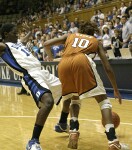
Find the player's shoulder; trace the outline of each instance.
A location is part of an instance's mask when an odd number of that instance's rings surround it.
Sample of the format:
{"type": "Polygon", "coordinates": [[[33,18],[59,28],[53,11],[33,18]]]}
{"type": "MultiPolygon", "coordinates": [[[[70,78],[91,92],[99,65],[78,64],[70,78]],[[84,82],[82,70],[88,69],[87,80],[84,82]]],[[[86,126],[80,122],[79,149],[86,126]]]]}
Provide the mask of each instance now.
{"type": "Polygon", "coordinates": [[[0,43],[0,49],[2,50],[6,48],[6,47],[5,43],[1,42],[0,43]]]}
{"type": "Polygon", "coordinates": [[[17,49],[25,46],[20,42],[15,43],[11,42],[6,42],[5,44],[10,48],[12,49],[13,48],[17,49]]]}

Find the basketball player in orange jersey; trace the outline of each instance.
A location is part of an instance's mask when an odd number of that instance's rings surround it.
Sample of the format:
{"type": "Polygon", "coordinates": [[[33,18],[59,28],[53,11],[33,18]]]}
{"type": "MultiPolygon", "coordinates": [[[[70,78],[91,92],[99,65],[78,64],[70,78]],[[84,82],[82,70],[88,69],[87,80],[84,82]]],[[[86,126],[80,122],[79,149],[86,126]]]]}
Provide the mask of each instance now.
{"type": "Polygon", "coordinates": [[[63,107],[59,123],[55,127],[56,132],[60,132],[67,131],[67,119],[69,110],[70,108],[71,114],[70,126],[69,137],[69,142],[68,147],[72,149],[77,149],[78,144],[79,132],[79,124],[78,119],[79,109],[81,104],[80,99],[91,97],[94,97],[98,103],[100,107],[102,116],[105,121],[105,131],[108,141],[108,150],[125,150],[129,149],[125,144],[121,144],[117,138],[114,126],[112,122],[112,112],[111,110],[112,106],[109,99],[108,99],[102,82],[97,72],[95,63],[92,60],[88,55],[92,53],[98,54],[100,58],[107,75],[113,87],[114,91],[114,97],[117,98],[120,104],[122,103],[121,97],[117,87],[117,85],[114,73],[105,55],[105,52],[102,45],[93,35],[97,30],[97,26],[88,22],[86,22],[80,25],[79,33],[71,34],[66,34],[61,37],[56,39],[52,39],[45,42],[45,49],[51,60],[52,60],[52,54],[50,50],[50,46],[60,44],[65,44],[64,52],[58,66],[58,75],[62,84],[62,93],[63,107]]]}

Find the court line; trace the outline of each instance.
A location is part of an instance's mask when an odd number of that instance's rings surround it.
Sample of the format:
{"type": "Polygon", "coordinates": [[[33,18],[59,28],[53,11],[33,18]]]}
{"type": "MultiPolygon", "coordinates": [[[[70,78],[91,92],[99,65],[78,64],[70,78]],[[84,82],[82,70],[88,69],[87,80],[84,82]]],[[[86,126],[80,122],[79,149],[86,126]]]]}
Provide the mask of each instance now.
{"type": "MultiPolygon", "coordinates": [[[[122,104],[123,102],[123,101],[127,101],[132,102],[132,98],[130,99],[128,99],[122,98],[122,104]]],[[[110,100],[118,102],[118,99],[113,98],[111,97],[107,97],[111,99],[110,100]]]]}
{"type": "MultiPolygon", "coordinates": [[[[37,116],[0,116],[0,118],[35,118],[37,116]]],[[[101,120],[85,119],[78,119],[82,121],[96,122],[100,122],[101,120]]],[[[132,123],[119,122],[122,124],[127,125],[128,125],[132,126],[132,123]]],[[[59,117],[48,117],[48,119],[59,119],[59,117]]],[[[68,119],[70,119],[69,117],[68,119]]]]}

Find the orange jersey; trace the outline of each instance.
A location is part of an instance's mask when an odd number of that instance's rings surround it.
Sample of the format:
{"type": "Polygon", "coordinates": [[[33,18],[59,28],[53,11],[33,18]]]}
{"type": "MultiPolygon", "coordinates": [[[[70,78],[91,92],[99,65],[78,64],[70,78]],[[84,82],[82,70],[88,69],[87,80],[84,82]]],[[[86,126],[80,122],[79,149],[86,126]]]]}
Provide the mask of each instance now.
{"type": "Polygon", "coordinates": [[[73,54],[82,53],[86,54],[95,53],[98,51],[98,41],[95,37],[83,34],[77,33],[73,33],[75,34],[70,34],[67,38],[65,45],[65,49],[63,55],[64,56],[68,56],[73,54]]]}

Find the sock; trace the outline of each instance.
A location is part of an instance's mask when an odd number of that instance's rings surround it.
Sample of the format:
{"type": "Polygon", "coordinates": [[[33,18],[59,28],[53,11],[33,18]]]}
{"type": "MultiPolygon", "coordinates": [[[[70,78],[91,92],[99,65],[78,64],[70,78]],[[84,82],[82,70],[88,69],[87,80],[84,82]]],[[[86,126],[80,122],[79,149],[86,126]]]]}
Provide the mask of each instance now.
{"type": "Polygon", "coordinates": [[[79,124],[78,120],[75,121],[71,119],[70,122],[70,130],[78,131],[79,129],[79,124]]]}
{"type": "Polygon", "coordinates": [[[60,118],[59,123],[67,123],[67,120],[69,113],[66,113],[62,111],[61,113],[61,117],[60,118]]]}
{"type": "Polygon", "coordinates": [[[35,124],[32,137],[31,139],[39,139],[41,132],[43,128],[44,127],[36,124],[35,124]]]}
{"type": "Polygon", "coordinates": [[[71,120],[76,121],[79,119],[76,117],[71,117],[71,120]]]}
{"type": "Polygon", "coordinates": [[[114,124],[106,124],[105,127],[106,133],[107,131],[108,133],[110,128],[114,128],[114,124]]]}
{"type": "Polygon", "coordinates": [[[115,131],[115,127],[114,129],[113,127],[109,129],[109,132],[106,131],[105,133],[106,133],[107,138],[109,141],[113,141],[113,140],[117,139],[115,131]]]}

